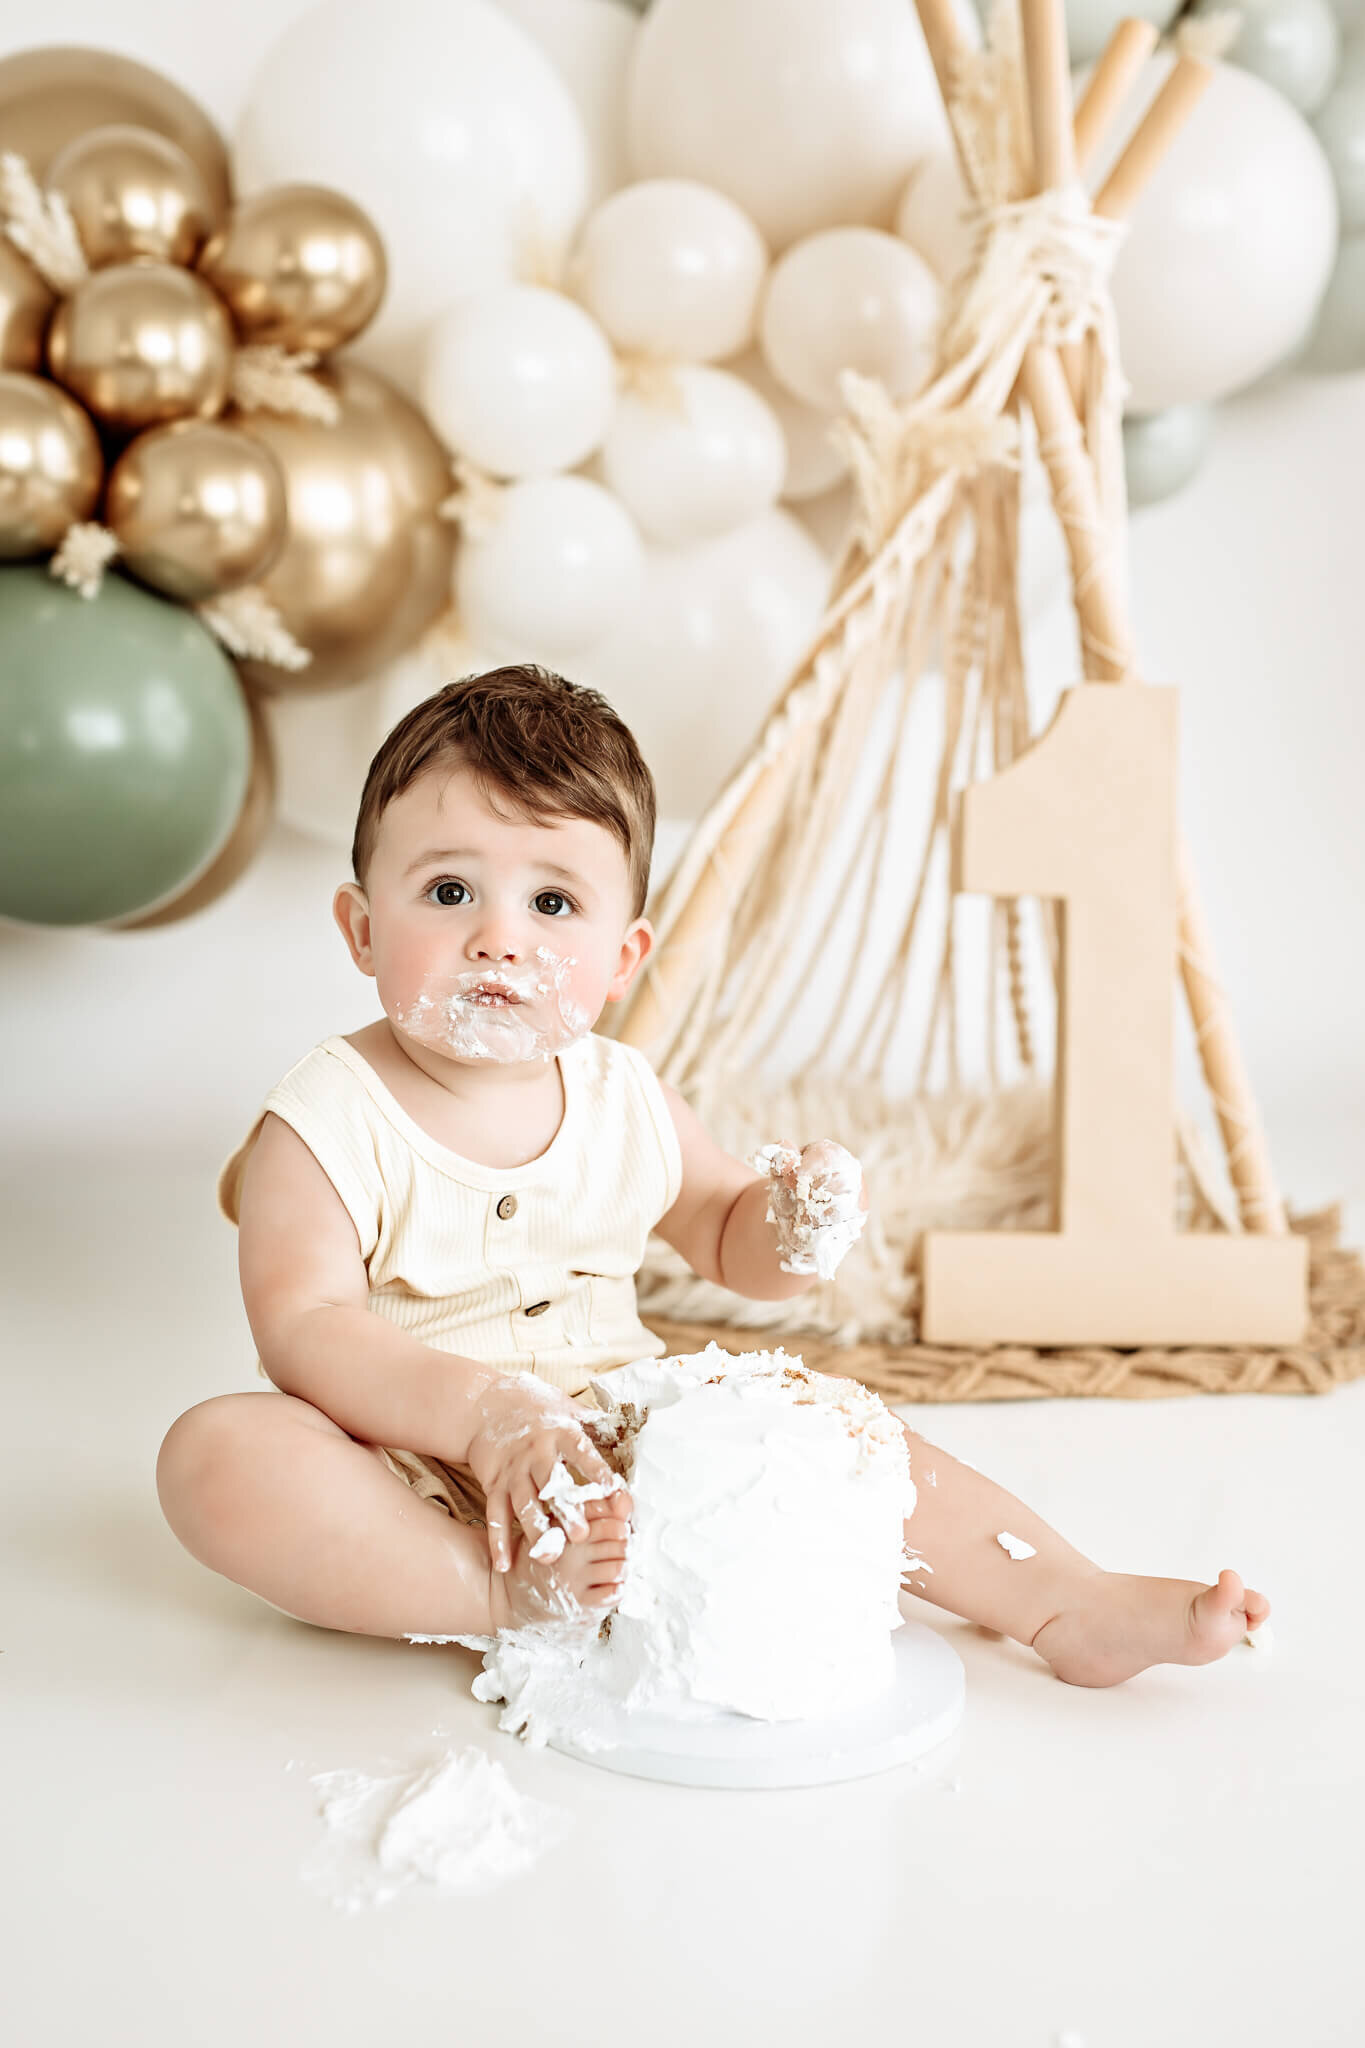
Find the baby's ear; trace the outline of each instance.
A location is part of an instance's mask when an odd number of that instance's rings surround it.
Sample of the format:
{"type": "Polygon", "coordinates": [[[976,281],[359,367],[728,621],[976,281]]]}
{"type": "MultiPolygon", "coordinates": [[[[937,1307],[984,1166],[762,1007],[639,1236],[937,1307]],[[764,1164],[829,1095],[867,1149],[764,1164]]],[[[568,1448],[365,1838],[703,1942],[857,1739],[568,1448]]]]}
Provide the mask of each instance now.
{"type": "Polygon", "coordinates": [[[353,960],[361,972],[373,977],[375,971],[372,959],[369,903],[366,893],[357,883],[347,881],[338,887],[333,900],[333,914],[353,960]]]}

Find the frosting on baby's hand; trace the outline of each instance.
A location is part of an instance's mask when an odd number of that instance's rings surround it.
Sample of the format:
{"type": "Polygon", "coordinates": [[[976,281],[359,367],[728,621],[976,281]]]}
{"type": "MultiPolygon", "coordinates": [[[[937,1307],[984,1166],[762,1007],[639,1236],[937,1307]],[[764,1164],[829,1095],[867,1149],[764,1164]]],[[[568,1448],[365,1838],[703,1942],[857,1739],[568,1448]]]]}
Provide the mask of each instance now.
{"type": "Polygon", "coordinates": [[[864,1226],[867,1211],[861,1206],[862,1172],[858,1159],[834,1141],[815,1141],[798,1152],[793,1146],[775,1142],[758,1148],[746,1162],[755,1170],[769,1175],[768,1221],[777,1225],[780,1269],[795,1274],[817,1273],[822,1279],[831,1277],[864,1226]]]}

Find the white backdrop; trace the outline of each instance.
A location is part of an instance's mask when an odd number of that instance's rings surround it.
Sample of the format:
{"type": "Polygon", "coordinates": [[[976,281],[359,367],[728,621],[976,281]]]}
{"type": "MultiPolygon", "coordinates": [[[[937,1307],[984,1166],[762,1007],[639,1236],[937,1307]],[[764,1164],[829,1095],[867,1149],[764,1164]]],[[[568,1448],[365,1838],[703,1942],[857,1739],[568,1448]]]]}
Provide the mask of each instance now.
{"type": "MultiPolygon", "coordinates": [[[[1365,864],[1360,795],[1365,769],[1361,660],[1365,621],[1360,480],[1365,458],[1365,376],[1272,383],[1221,409],[1213,452],[1196,482],[1172,502],[1137,515],[1132,532],[1134,600],[1146,677],[1184,686],[1184,815],[1203,895],[1284,1185],[1300,1203],[1335,1194],[1365,1199],[1365,970],[1361,946],[1365,864]]],[[[5,1124],[12,1143],[62,1151],[102,1143],[225,1149],[280,1071],[327,1031],[352,1029],[376,1013],[370,987],[350,966],[327,909],[345,857],[281,828],[231,895],[188,924],[138,935],[0,928],[5,1124]]],[[[172,0],[62,0],[42,11],[0,0],[0,52],[44,42],[85,42],[126,51],[175,76],[230,131],[256,61],[305,0],[240,0],[230,11],[183,6],[172,0]]],[[[1040,715],[1074,673],[1070,622],[1058,612],[1034,633],[1034,682],[1040,715]]],[[[661,830],[655,879],[666,874],[685,829],[670,821],[661,830]]],[[[907,858],[920,824],[906,817],[907,858]]]]}

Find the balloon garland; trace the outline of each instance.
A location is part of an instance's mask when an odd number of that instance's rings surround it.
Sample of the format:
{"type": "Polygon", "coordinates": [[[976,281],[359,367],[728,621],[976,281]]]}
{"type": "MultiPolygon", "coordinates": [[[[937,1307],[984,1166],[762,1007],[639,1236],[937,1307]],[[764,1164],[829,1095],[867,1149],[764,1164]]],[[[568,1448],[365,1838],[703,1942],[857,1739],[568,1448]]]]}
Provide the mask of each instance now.
{"type": "Polygon", "coordinates": [[[166,924],[206,906],[242,873],[271,820],[275,776],[269,729],[256,697],[354,684],[417,637],[448,604],[455,534],[438,510],[450,487],[448,456],[416,407],[375,370],[328,359],[372,322],[386,293],[386,251],[375,225],[350,196],[302,181],[234,202],[225,147],[202,111],[155,71],[100,51],[30,50],[0,63],[0,591],[0,916],[43,924],[166,924]]]}
{"type": "MultiPolygon", "coordinates": [[[[263,831],[275,780],[281,817],[344,842],[367,753],[441,664],[541,658],[608,692],[656,762],[665,815],[695,815],[724,763],[688,761],[689,735],[721,732],[737,756],[819,616],[855,501],[839,394],[849,368],[903,399],[919,387],[974,229],[915,12],[897,0],[745,0],[742,35],[730,0],[423,0],[320,0],[277,38],[251,83],[232,155],[191,98],[151,69],[101,51],[34,50],[0,61],[0,561],[51,563],[52,601],[98,609],[112,583],[208,636],[228,659],[256,794],[216,850],[166,852],[152,897],[136,863],[107,923],[171,922],[227,888],[263,831]]],[[[1113,276],[1129,395],[1122,442],[1129,505],[1155,503],[1196,473],[1222,397],[1293,356],[1319,370],[1365,364],[1365,65],[1321,0],[1143,0],[1118,91],[1148,102],[1180,45],[1213,59],[1214,85],[1126,233],[1113,276]]],[[[1060,589],[1063,567],[1036,457],[1025,449],[1020,549],[1026,611],[1060,589]]],[[[74,880],[67,915],[13,857],[0,871],[0,915],[85,922],[74,880]]],[[[1068,0],[1072,53],[1098,56],[1121,0],[1068,0]]],[[[0,740],[13,764],[28,743],[21,678],[0,700],[0,740]]],[[[151,716],[124,670],[106,721],[132,734],[151,716]]],[[[25,858],[70,871],[110,850],[74,850],[70,836],[25,858]]],[[[150,833],[160,810],[150,797],[125,831],[150,833]]]]}

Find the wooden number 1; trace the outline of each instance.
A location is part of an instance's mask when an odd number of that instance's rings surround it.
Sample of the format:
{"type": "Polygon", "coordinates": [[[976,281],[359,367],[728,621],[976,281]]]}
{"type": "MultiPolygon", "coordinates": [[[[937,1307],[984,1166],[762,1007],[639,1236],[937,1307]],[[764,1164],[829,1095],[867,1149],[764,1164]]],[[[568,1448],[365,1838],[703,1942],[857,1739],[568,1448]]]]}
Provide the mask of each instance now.
{"type": "Polygon", "coordinates": [[[1128,683],[1081,686],[1065,694],[1053,723],[1007,770],[964,792],[954,834],[953,887],[1003,896],[1038,895],[1062,900],[1055,1085],[1055,1228],[1050,1232],[928,1233],[923,1242],[923,1339],[941,1344],[1142,1345],[1293,1343],[1302,1338],[1306,1319],[1307,1243],[1302,1237],[1178,1232],[1175,1227],[1174,996],[1177,935],[1176,810],[1177,692],[1128,683]]]}

